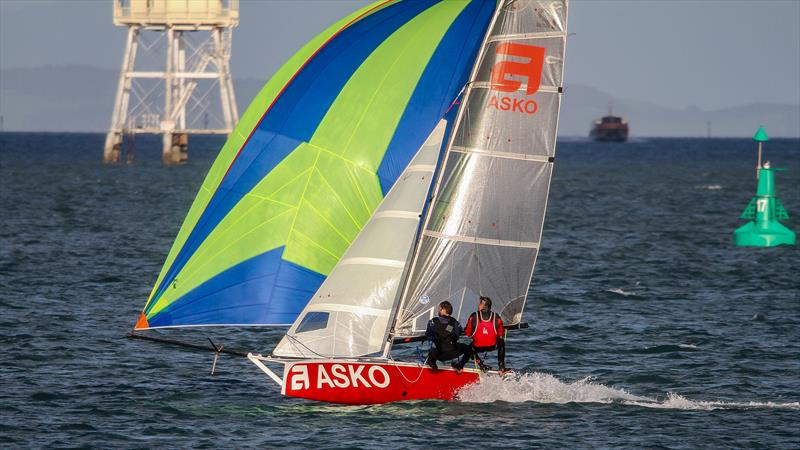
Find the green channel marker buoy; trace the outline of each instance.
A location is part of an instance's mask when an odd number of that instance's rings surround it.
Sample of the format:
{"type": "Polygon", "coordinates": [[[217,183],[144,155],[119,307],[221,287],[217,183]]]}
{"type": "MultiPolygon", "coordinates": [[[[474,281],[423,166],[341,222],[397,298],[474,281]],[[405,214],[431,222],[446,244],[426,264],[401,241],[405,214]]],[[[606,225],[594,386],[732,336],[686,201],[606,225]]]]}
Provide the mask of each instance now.
{"type": "Polygon", "coordinates": [[[769,162],[762,164],[762,144],[768,140],[766,133],[761,126],[753,138],[759,143],[758,152],[757,177],[758,183],[756,196],[751,200],[739,218],[752,220],[734,232],[734,241],[736,246],[771,247],[781,245],[796,245],[796,234],[778,221],[790,218],[780,199],[775,196],[775,172],[784,170],[770,167],[769,162]]]}

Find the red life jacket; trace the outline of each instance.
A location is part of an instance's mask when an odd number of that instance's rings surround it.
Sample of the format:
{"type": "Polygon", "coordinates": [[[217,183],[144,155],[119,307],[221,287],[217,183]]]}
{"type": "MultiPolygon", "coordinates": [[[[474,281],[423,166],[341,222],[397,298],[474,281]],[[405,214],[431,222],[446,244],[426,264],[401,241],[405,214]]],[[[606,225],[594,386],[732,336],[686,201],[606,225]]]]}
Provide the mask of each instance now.
{"type": "Polygon", "coordinates": [[[497,343],[496,317],[494,312],[491,313],[489,320],[482,320],[480,311],[476,311],[476,324],[474,324],[474,331],[472,335],[473,343],[473,347],[494,347],[497,343]]]}

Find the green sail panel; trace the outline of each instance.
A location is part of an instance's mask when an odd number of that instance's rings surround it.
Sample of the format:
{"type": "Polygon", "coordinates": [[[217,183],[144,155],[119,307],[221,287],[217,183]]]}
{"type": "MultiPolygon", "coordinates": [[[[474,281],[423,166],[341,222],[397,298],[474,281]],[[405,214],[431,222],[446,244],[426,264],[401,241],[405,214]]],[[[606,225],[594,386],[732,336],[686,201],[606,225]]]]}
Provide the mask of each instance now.
{"type": "Polygon", "coordinates": [[[209,172],[181,228],[135,328],[208,325],[290,325],[350,245],[402,171],[462,90],[496,3],[476,0],[379,1],[341,20],[306,45],[277,72],[250,105],[209,172]]]}

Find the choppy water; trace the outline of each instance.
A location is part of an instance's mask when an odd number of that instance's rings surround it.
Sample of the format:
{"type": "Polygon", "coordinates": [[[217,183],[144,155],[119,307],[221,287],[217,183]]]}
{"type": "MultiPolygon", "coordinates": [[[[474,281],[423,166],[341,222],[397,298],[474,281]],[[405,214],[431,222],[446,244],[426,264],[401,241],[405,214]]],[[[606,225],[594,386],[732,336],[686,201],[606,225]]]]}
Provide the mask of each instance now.
{"type": "MultiPolygon", "coordinates": [[[[559,147],[542,249],[535,274],[534,298],[525,312],[532,329],[511,336],[508,360],[520,373],[512,379],[490,378],[462,393],[462,402],[415,402],[366,407],[335,406],[279,397],[279,390],[248,361],[224,355],[214,377],[208,374],[213,355],[124,338],[146,298],[191,200],[221,141],[217,139],[193,139],[190,165],[174,168],[161,168],[155,141],[138,140],[136,164],[111,167],[100,165],[102,135],[0,134],[0,345],[0,447],[212,447],[277,446],[329,448],[370,447],[751,447],[800,448],[800,248],[746,249],[732,247],[731,232],[743,222],[736,219],[754,192],[755,148],[751,140],[647,139],[622,145],[563,140],[559,147]]],[[[791,215],[800,218],[800,140],[772,140],[766,145],[767,159],[791,170],[778,174],[777,189],[791,215]]],[[[208,336],[233,347],[266,351],[279,339],[280,331],[213,332],[196,330],[181,336],[201,342],[208,336]]],[[[786,224],[800,232],[800,222],[795,217],[786,224]]]]}

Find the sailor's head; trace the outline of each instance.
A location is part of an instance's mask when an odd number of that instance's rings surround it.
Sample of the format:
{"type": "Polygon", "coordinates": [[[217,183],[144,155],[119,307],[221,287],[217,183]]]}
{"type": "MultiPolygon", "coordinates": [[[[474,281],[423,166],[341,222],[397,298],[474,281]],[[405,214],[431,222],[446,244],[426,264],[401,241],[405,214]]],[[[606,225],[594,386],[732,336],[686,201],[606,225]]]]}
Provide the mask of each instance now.
{"type": "Polygon", "coordinates": [[[438,315],[442,317],[450,316],[452,313],[453,308],[450,302],[446,301],[442,301],[438,306],[439,306],[439,310],[438,315]]]}
{"type": "Polygon", "coordinates": [[[488,297],[484,296],[480,296],[479,299],[478,310],[481,311],[490,311],[492,306],[492,300],[488,297]]]}

